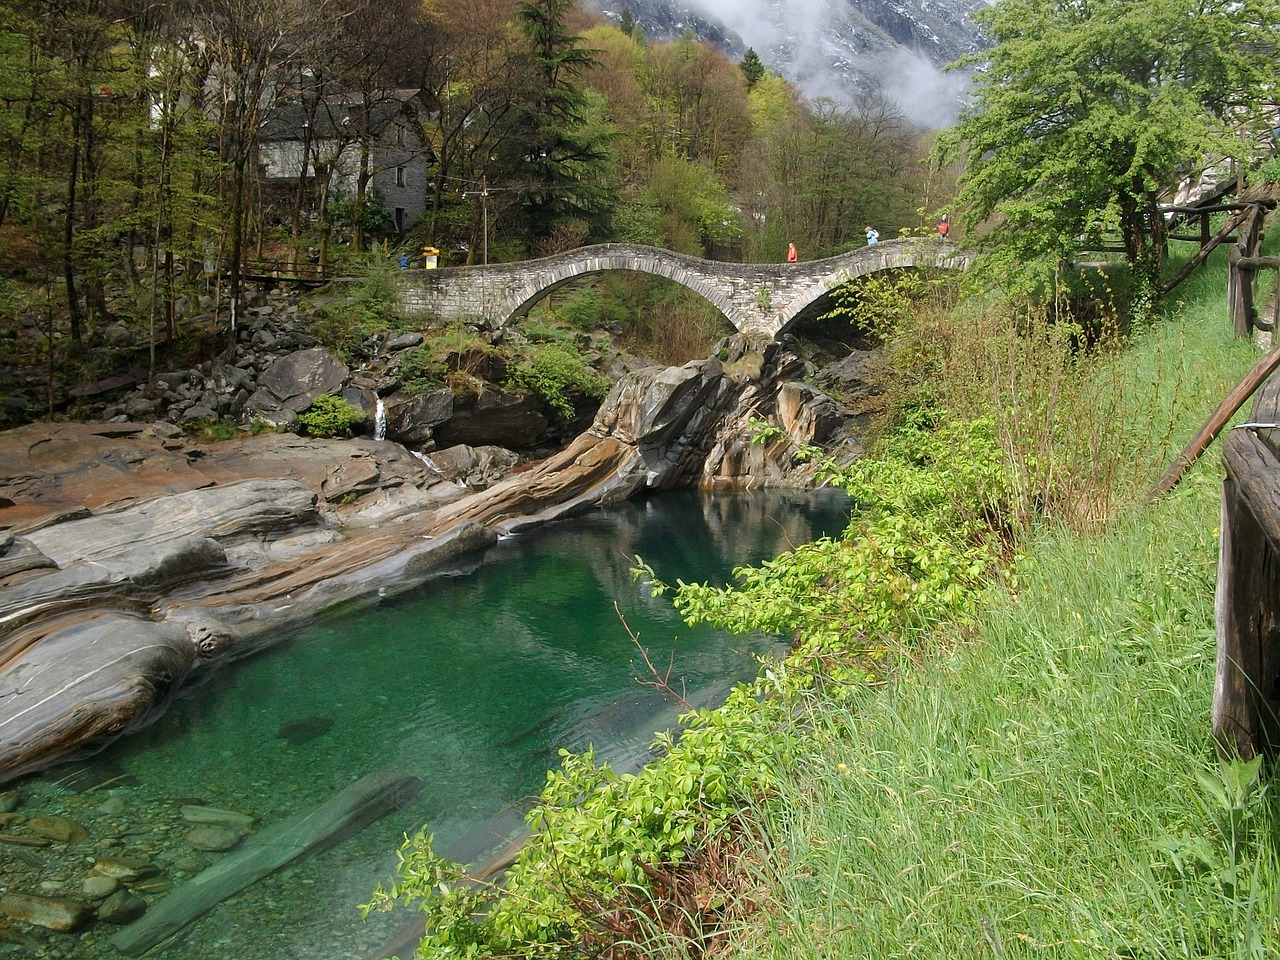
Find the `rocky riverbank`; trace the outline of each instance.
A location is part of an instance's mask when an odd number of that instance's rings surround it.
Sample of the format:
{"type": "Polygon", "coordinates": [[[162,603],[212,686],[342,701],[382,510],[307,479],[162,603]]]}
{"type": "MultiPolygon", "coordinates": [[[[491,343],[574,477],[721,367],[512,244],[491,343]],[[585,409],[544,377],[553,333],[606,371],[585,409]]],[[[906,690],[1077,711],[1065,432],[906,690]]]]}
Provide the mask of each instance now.
{"type": "MultiPolygon", "coordinates": [[[[799,379],[806,365],[776,343],[753,343],[738,336],[723,344],[715,357],[676,368],[646,367],[622,376],[600,408],[593,424],[564,449],[480,491],[443,475],[439,466],[393,441],[304,439],[290,433],[267,433],[214,443],[197,442],[167,422],[31,425],[0,435],[0,684],[0,783],[117,735],[152,711],[171,690],[214,661],[254,650],[268,631],[341,601],[421,579],[513,529],[653,489],[803,483],[816,467],[793,458],[798,448],[831,443],[851,421],[833,400],[799,379]],[[773,434],[761,443],[760,424],[768,424],[773,434]]],[[[475,469],[477,450],[465,447],[447,449],[441,457],[465,476],[475,469]]],[[[297,378],[315,390],[333,389],[305,373],[297,378]]],[[[837,445],[842,456],[856,455],[856,446],[837,445]]],[[[489,467],[503,461],[490,452],[489,467]]]]}
{"type": "MultiPolygon", "coordinates": [[[[813,385],[826,381],[865,395],[869,354],[855,354],[822,372],[785,345],[733,336],[706,359],[673,368],[613,361],[618,379],[588,428],[556,453],[533,452],[550,440],[543,415],[529,416],[502,401],[463,404],[464,429],[454,423],[453,397],[401,397],[393,359],[414,337],[380,345],[374,365],[353,371],[293,327],[289,308],[262,311],[242,331],[247,353],[233,368],[228,357],[159,382],[157,389],[97,402],[98,422],[31,424],[0,435],[0,784],[98,748],[151,717],[175,691],[223,661],[258,650],[286,626],[346,600],[405,587],[451,570],[504,533],[654,489],[806,485],[817,467],[812,454],[852,460],[865,408],[851,409],[813,385]],[[390,439],[319,440],[291,433],[299,414],[320,394],[342,394],[358,405],[383,407],[390,439]],[[182,427],[194,414],[242,425],[231,440],[206,440],[182,427]],[[523,448],[441,443],[449,437],[502,438],[523,448]]],[[[209,866],[208,831],[184,816],[181,803],[150,819],[159,838],[134,844],[106,784],[98,797],[78,792],[20,799],[14,792],[0,796],[0,851],[14,865],[1,884],[0,941],[39,942],[39,931],[88,927],[88,942],[103,936],[97,929],[133,919],[169,887],[209,866]],[[127,846],[130,867],[111,862],[127,846]]]]}

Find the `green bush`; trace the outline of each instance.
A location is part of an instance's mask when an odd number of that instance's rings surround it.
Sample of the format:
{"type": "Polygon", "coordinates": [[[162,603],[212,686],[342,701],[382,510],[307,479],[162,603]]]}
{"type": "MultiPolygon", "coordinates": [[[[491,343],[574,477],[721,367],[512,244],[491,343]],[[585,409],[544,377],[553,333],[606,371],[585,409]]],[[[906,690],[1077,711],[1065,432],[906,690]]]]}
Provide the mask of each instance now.
{"type": "Polygon", "coordinates": [[[187,432],[195,434],[203,442],[217,442],[233,439],[241,434],[235,424],[215,419],[206,419],[204,420],[186,420],[182,425],[187,432]]]}
{"type": "Polygon", "coordinates": [[[398,331],[404,327],[404,320],[400,313],[399,289],[395,278],[399,272],[392,262],[381,256],[370,256],[365,263],[365,276],[359,281],[341,286],[330,286],[329,291],[335,295],[319,312],[310,327],[313,335],[349,363],[366,356],[366,344],[375,334],[398,331]]]}
{"type": "Polygon", "coordinates": [[[569,394],[575,390],[588,397],[602,399],[608,391],[612,381],[592,370],[583,357],[567,344],[553,342],[535,346],[525,361],[515,366],[510,377],[511,383],[533,390],[542,397],[556,413],[567,419],[574,416],[575,410],[569,394]]]}
{"type": "Polygon", "coordinates": [[[445,365],[433,355],[431,347],[426,343],[400,355],[397,364],[396,370],[402,384],[403,391],[410,394],[420,394],[445,383],[445,365]]]}
{"type": "Polygon", "coordinates": [[[1256,183],[1280,183],[1280,156],[1272,156],[1262,163],[1249,176],[1250,181],[1256,183]]]}
{"type": "MultiPolygon", "coordinates": [[[[389,909],[400,899],[418,905],[427,916],[427,933],[416,956],[530,957],[593,955],[592,946],[621,942],[649,946],[675,935],[696,956],[712,942],[741,899],[723,885],[742,847],[743,809],[769,803],[805,732],[805,709],[817,676],[856,691],[876,676],[873,649],[906,645],[939,619],[973,613],[982,583],[994,568],[1000,536],[979,523],[983,508],[1003,493],[1000,452],[985,426],[954,424],[936,431],[917,423],[877,465],[837,477],[857,494],[859,509],[843,538],[818,541],[755,567],[735,570],[736,587],[678,584],[675,604],[690,622],[703,621],[735,631],[760,630],[797,635],[797,645],[784,660],[766,664],[755,684],[737,686],[721,708],[686,713],[680,737],[658,737],[665,753],[634,775],[618,775],[592,757],[561,751],[562,769],[549,774],[538,805],[525,818],[533,833],[501,884],[469,885],[463,867],[437,856],[425,831],[405,841],[395,882],[378,888],[364,910],[389,909]],[[680,890],[701,898],[696,916],[688,914],[680,890]],[[883,493],[872,480],[885,474],[883,493]]],[[[647,579],[655,596],[669,590],[638,557],[636,575],[647,579]]]]}
{"type": "Polygon", "coordinates": [[[329,395],[320,395],[314,400],[310,408],[299,416],[300,421],[310,436],[324,438],[350,435],[351,427],[365,419],[364,411],[340,397],[329,395]]]}

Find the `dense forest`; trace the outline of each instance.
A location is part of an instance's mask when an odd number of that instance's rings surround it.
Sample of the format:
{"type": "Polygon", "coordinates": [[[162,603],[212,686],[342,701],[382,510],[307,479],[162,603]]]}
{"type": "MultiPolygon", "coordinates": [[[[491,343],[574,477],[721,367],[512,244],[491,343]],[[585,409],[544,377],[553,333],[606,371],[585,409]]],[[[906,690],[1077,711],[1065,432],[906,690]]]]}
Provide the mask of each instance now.
{"type": "Polygon", "coordinates": [[[419,0],[179,0],[71,0],[55,3],[17,1],[0,13],[0,273],[42,289],[40,314],[77,349],[103,321],[123,321],[172,341],[183,294],[217,285],[217,304],[239,302],[245,278],[264,263],[305,272],[348,270],[371,247],[392,255],[436,246],[445,265],[547,255],[588,241],[636,241],[723,259],[774,260],[795,240],[806,258],[855,246],[867,221],[890,230],[917,223],[929,192],[922,137],[877,90],[849,104],[809,103],[750,52],[740,64],[689,36],[673,44],[650,43],[634,24],[609,25],[566,0],[463,0],[447,5],[419,0]]]}

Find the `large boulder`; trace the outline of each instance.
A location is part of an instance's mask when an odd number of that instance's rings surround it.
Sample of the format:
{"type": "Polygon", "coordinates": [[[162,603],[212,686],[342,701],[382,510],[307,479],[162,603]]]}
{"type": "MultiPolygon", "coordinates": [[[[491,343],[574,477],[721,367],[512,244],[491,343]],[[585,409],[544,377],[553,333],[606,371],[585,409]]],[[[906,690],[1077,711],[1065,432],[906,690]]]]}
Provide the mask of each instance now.
{"type": "Polygon", "coordinates": [[[793,443],[799,446],[825,443],[843,423],[847,415],[834,400],[808,384],[800,382],[787,382],[780,385],[777,391],[776,407],[779,424],[793,443]]]}
{"type": "Polygon", "coordinates": [[[398,442],[411,449],[421,449],[432,441],[434,429],[450,419],[454,412],[454,395],[449,387],[442,387],[419,394],[396,393],[384,399],[386,422],[386,438],[398,442]]]}
{"type": "Polygon", "coordinates": [[[465,445],[457,445],[432,453],[430,461],[444,478],[461,483],[473,490],[485,489],[502,478],[521,461],[519,455],[507,449],[491,445],[476,447],[465,445]]]}
{"type": "Polygon", "coordinates": [[[307,410],[318,396],[338,393],[350,375],[349,369],[325,347],[314,347],[291,353],[275,361],[259,377],[257,390],[244,405],[245,413],[252,416],[260,412],[272,412],[280,408],[298,413],[307,410]]]}
{"type": "Polygon", "coordinates": [[[485,388],[478,394],[469,394],[455,399],[452,416],[434,430],[437,446],[446,447],[460,444],[477,445],[491,444],[517,450],[535,449],[543,442],[549,423],[538,398],[528,391],[496,390],[485,388]]]}

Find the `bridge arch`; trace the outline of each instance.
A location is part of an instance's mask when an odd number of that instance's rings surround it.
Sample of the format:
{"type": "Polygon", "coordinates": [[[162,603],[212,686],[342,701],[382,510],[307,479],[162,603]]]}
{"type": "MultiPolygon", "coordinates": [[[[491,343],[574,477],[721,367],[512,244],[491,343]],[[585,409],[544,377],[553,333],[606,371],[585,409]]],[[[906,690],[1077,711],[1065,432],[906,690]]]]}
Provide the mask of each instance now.
{"type": "Polygon", "coordinates": [[[544,296],[574,279],[615,270],[650,274],[676,282],[709,302],[738,330],[776,338],[796,322],[817,312],[838,284],[878,271],[929,266],[963,271],[973,258],[932,238],[889,241],[825,259],[792,263],[744,264],[711,261],[655,247],[631,244],[607,244],[584,247],[539,260],[404,273],[400,280],[405,303],[447,319],[481,318],[501,324],[525,314],[544,296]]]}
{"type": "Polygon", "coordinates": [[[700,271],[687,269],[682,260],[698,261],[673,252],[655,248],[634,246],[615,251],[603,251],[597,255],[567,259],[547,258],[560,261],[528,275],[527,281],[511,288],[498,310],[513,318],[526,316],[534,305],[556,290],[579,278],[614,271],[638,272],[671,280],[703,298],[722,314],[736,329],[742,329],[737,320],[737,306],[720,285],[700,271]]]}

